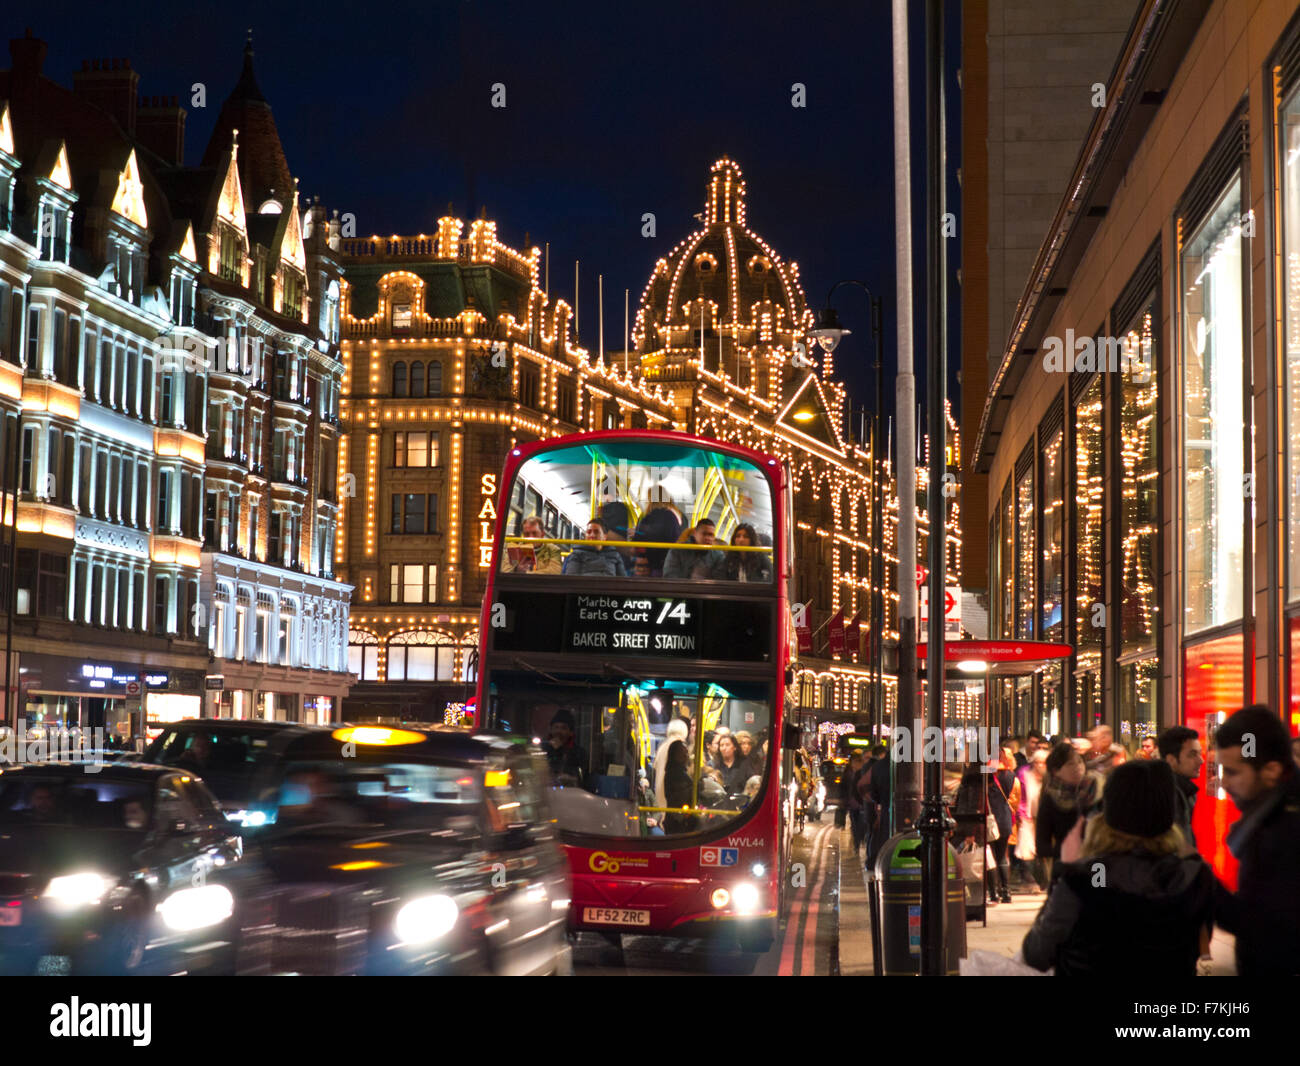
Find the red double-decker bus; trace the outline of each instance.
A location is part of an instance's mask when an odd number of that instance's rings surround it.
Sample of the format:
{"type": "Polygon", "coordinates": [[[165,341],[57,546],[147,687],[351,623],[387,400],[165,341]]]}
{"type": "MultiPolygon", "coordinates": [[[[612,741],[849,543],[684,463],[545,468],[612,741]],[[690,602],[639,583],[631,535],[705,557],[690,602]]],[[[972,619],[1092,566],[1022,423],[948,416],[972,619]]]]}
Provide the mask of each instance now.
{"type": "Polygon", "coordinates": [[[491,574],[483,607],[477,709],[479,727],[528,735],[547,752],[552,806],[573,869],[572,929],[697,936],[729,929],[747,950],[764,951],[773,943],[782,910],[789,848],[791,751],[798,743],[797,725],[787,730],[784,714],[789,644],[790,495],[786,471],[777,459],[742,447],[670,432],[616,430],[556,438],[516,448],[509,455],[500,494],[491,574]]]}

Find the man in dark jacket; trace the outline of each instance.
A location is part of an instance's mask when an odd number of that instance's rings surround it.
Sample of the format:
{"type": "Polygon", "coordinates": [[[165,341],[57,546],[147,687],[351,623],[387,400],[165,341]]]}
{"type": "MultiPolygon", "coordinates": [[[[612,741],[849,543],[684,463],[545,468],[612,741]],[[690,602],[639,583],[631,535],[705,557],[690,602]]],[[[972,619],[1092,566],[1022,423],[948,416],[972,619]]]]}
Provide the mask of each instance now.
{"type": "Polygon", "coordinates": [[[851,831],[855,854],[859,853],[863,841],[865,828],[863,820],[863,802],[857,786],[864,761],[864,752],[860,750],[853,750],[848,765],[845,767],[841,781],[841,801],[847,812],[847,819],[851,831]]]}
{"type": "Polygon", "coordinates": [[[586,787],[586,752],[576,743],[575,720],[573,713],[564,707],[555,712],[550,724],[550,735],[544,749],[554,785],[586,787]]]}
{"type": "MultiPolygon", "coordinates": [[[[564,561],[562,571],[564,575],[625,577],[627,573],[623,557],[613,547],[601,547],[598,543],[588,547],[577,547],[564,561]]],[[[585,538],[588,543],[605,541],[607,530],[601,519],[593,519],[587,524],[585,538]]]]}
{"type": "Polygon", "coordinates": [[[1218,925],[1235,936],[1238,975],[1246,977],[1300,975],[1300,776],[1290,756],[1290,736],[1281,719],[1265,706],[1253,706],[1234,713],[1219,727],[1215,739],[1224,786],[1243,815],[1227,834],[1227,847],[1239,861],[1238,892],[1230,893],[1222,883],[1217,884],[1215,919],[1218,925]]]}
{"type": "Polygon", "coordinates": [[[1199,737],[1195,730],[1181,725],[1175,725],[1164,731],[1158,739],[1157,748],[1159,755],[1170,767],[1174,774],[1176,823],[1184,832],[1194,849],[1196,845],[1192,824],[1194,809],[1199,789],[1195,781],[1204,762],[1199,737]]]}
{"type": "Polygon", "coordinates": [[[869,833],[866,865],[868,869],[873,867],[881,848],[891,835],[891,760],[884,745],[879,743],[872,750],[872,760],[868,762],[866,771],[869,776],[869,796],[876,806],[875,822],[869,833]]]}

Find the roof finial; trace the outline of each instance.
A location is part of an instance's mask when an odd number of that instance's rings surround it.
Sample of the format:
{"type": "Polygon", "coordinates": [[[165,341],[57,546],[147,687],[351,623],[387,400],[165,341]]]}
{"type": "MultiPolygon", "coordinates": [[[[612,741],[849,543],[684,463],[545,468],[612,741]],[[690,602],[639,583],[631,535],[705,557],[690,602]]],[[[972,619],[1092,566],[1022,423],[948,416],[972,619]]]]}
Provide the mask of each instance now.
{"type": "Polygon", "coordinates": [[[238,138],[239,132],[238,128],[232,128],[232,148],[231,150],[232,158],[237,156],[238,146],[238,138]]]}
{"type": "Polygon", "coordinates": [[[246,47],[246,51],[252,51],[252,46],[253,30],[251,27],[247,30],[246,47]]]}

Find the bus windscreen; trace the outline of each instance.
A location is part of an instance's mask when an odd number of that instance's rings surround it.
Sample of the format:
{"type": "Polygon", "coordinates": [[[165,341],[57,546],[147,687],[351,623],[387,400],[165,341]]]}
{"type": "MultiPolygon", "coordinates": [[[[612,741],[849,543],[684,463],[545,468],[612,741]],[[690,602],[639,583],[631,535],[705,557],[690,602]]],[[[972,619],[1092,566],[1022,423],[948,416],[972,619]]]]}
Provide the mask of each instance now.
{"type": "Polygon", "coordinates": [[[746,459],[694,446],[642,441],[595,441],[546,451],[523,462],[510,489],[504,514],[505,540],[501,554],[502,572],[579,576],[650,577],[698,581],[772,582],[773,492],[763,471],[746,459]]]}

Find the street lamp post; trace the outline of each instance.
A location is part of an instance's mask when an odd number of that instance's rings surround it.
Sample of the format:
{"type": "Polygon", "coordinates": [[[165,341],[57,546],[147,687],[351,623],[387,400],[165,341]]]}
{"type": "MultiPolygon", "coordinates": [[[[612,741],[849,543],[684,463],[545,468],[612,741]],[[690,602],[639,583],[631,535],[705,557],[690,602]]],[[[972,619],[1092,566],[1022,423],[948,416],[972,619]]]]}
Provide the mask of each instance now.
{"type": "MultiPolygon", "coordinates": [[[[927,346],[929,350],[927,401],[929,405],[929,472],[927,500],[929,521],[929,595],[926,724],[941,732],[943,727],[945,621],[943,607],[946,589],[946,502],[942,492],[946,463],[946,311],[946,239],[941,231],[945,203],[946,157],[944,138],[944,53],[942,0],[926,0],[925,17],[926,111],[927,346]]],[[[917,827],[921,838],[921,936],[920,969],[923,976],[942,976],[946,970],[947,837],[952,825],[942,803],[942,750],[938,758],[927,761],[924,767],[924,799],[917,827]]]]}
{"type": "Polygon", "coordinates": [[[871,665],[872,687],[872,727],[883,721],[883,560],[884,540],[882,531],[883,489],[880,483],[882,463],[883,370],[882,359],[883,337],[883,315],[881,301],[864,282],[850,279],[838,282],[830,288],[816,325],[809,333],[828,354],[833,352],[842,337],[852,332],[840,325],[831,301],[836,290],[845,285],[853,285],[865,292],[869,300],[874,351],[875,397],[871,434],[870,453],[872,465],[871,502],[873,546],[870,562],[871,601],[869,611],[871,637],[868,654],[871,665]]]}

